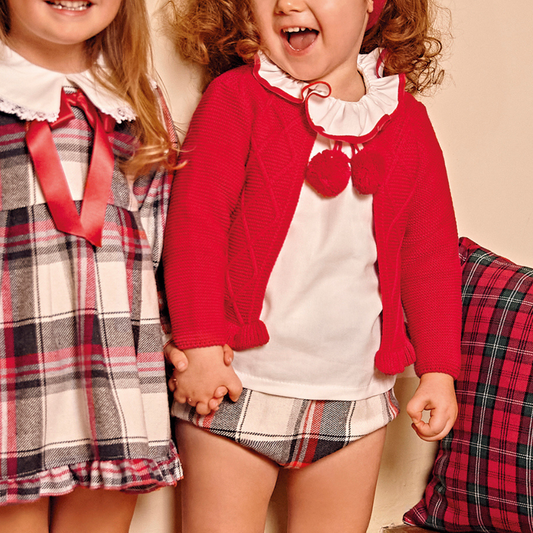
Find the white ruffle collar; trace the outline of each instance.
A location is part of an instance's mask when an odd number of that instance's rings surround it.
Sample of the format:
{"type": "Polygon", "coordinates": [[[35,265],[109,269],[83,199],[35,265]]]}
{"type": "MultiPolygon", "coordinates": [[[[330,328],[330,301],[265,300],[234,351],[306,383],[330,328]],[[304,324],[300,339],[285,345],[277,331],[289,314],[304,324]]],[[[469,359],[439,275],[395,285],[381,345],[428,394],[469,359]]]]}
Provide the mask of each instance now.
{"type": "Polygon", "coordinates": [[[369,54],[360,54],[358,58],[358,68],[363,76],[367,93],[357,102],[343,101],[330,96],[331,90],[330,86],[324,82],[307,83],[293,78],[268,59],[264,53],[257,53],[254,69],[255,78],[265,87],[288,100],[305,104],[310,126],[323,136],[352,143],[363,143],[375,136],[396,111],[404,95],[405,79],[404,75],[394,75],[381,77],[383,69],[380,58],[381,50],[377,49],[369,54]]]}
{"type": "Polygon", "coordinates": [[[130,105],[122,99],[98,84],[90,71],[73,74],[65,74],[49,70],[31,63],[5,45],[0,45],[0,111],[15,115],[21,119],[27,121],[36,120],[54,122],[59,117],[61,92],[62,87],[67,86],[79,87],[100,111],[113,117],[118,123],[135,120],[136,116],[130,105]]]}

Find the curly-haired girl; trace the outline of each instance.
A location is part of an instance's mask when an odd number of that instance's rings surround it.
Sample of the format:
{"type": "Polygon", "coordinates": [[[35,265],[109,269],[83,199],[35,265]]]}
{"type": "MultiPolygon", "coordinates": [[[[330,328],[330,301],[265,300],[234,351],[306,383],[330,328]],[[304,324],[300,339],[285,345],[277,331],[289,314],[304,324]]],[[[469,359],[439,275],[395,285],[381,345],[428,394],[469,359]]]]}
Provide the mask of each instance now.
{"type": "Polygon", "coordinates": [[[177,378],[173,414],[178,418],[177,435],[185,471],[183,494],[185,531],[263,531],[268,502],[281,467],[288,467],[289,532],[365,532],[368,524],[387,424],[399,413],[392,391],[396,375],[413,362],[421,381],[407,408],[417,433],[425,440],[441,439],[453,425],[457,412],[453,383],[460,366],[460,278],[455,221],[443,158],[425,109],[412,95],[438,83],[442,75],[436,62],[442,45],[432,32],[430,0],[198,0],[186,2],[172,26],[182,56],[207,66],[206,90],[190,126],[171,203],[164,256],[168,296],[175,339],[188,356],[189,368],[177,378]],[[219,384],[236,391],[235,374],[245,387],[237,403],[226,399],[216,412],[210,412],[209,400],[219,384]],[[236,351],[233,367],[225,367],[221,348],[226,342],[236,351]],[[431,415],[428,423],[421,419],[426,409],[431,415]]]}

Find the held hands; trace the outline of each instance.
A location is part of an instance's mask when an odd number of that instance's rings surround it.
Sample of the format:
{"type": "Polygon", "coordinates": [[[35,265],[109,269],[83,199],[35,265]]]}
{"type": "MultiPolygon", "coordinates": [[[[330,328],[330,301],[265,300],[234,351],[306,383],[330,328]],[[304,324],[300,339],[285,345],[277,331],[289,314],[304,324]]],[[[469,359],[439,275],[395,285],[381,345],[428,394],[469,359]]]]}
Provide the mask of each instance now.
{"type": "MultiPolygon", "coordinates": [[[[176,347],[173,342],[169,342],[164,349],[164,354],[167,361],[173,365],[174,369],[172,376],[169,380],[168,385],[170,391],[174,393],[177,388],[177,379],[180,373],[185,371],[188,366],[188,359],[184,352],[183,352],[176,347]]],[[[221,386],[214,391],[212,399],[207,403],[211,410],[217,410],[224,397],[228,392],[227,387],[221,386]]],[[[227,366],[230,366],[233,360],[233,350],[226,344],[223,349],[224,351],[224,361],[227,366]]]]}
{"type": "Polygon", "coordinates": [[[412,427],[421,439],[427,441],[435,441],[444,438],[451,429],[457,417],[458,409],[455,394],[453,377],[443,373],[428,373],[422,375],[419,386],[407,406],[407,412],[412,420],[412,427]],[[423,411],[430,411],[430,417],[429,422],[423,422],[422,417],[423,411]]]}
{"type": "Polygon", "coordinates": [[[233,358],[233,352],[229,346],[216,346],[186,350],[186,353],[180,351],[172,344],[165,346],[165,357],[175,368],[169,383],[169,388],[174,394],[174,398],[180,403],[186,402],[195,407],[199,415],[206,415],[218,408],[224,396],[228,393],[233,401],[237,400],[242,390],[242,386],[231,365],[233,358]]]}

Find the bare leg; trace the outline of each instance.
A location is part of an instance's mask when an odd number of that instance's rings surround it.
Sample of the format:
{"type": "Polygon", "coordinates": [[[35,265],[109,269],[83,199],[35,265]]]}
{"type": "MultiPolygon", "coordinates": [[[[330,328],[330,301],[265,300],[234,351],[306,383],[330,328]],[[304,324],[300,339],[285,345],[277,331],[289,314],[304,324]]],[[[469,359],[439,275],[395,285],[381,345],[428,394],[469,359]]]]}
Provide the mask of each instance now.
{"type": "Polygon", "coordinates": [[[181,420],[177,425],[178,446],[184,469],[184,478],[181,484],[183,533],[264,533],[268,504],[275,485],[279,470],[276,464],[264,457],[251,451],[228,439],[215,435],[181,420]]]}
{"type": "Polygon", "coordinates": [[[381,457],[387,428],[383,428],[302,469],[290,471],[288,481],[289,516],[288,521],[288,533],[322,533],[326,531],[333,531],[337,533],[365,533],[370,520],[381,457]]]}
{"type": "Polygon", "coordinates": [[[35,502],[10,505],[0,507],[0,533],[48,533],[49,509],[49,498],[42,498],[35,502]]]}
{"type": "Polygon", "coordinates": [[[66,495],[52,499],[52,507],[50,533],[128,533],[138,495],[124,493],[119,491],[99,490],[92,490],[81,487],[66,495]]]}

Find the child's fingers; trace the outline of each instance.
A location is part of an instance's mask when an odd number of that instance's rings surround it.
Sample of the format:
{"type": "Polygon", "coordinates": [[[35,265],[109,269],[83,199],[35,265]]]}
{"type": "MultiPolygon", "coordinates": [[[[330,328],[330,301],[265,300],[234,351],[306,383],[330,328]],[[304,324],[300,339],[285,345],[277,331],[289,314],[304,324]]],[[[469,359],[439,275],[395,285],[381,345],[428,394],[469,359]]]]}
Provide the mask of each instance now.
{"type": "Polygon", "coordinates": [[[232,363],[234,358],[234,354],[232,348],[228,345],[224,345],[223,349],[224,361],[224,362],[226,366],[230,366],[232,363]]]}
{"type": "Polygon", "coordinates": [[[226,384],[230,398],[232,401],[236,402],[240,396],[243,388],[240,379],[233,373],[226,384]]]}
{"type": "Polygon", "coordinates": [[[417,422],[413,422],[412,425],[413,428],[419,437],[424,440],[428,441],[434,436],[433,431],[428,423],[422,421],[417,422]]]}
{"type": "Polygon", "coordinates": [[[174,400],[182,404],[187,403],[188,399],[186,396],[181,393],[176,388],[173,394],[174,400]]]}
{"type": "Polygon", "coordinates": [[[187,391],[180,388],[179,383],[176,382],[175,389],[173,393],[174,400],[182,404],[186,403],[193,407],[200,401],[194,394],[188,394],[187,391]],[[194,396],[196,399],[193,400],[192,396],[194,396]]]}
{"type": "Polygon", "coordinates": [[[202,402],[198,402],[195,407],[196,407],[196,412],[201,415],[208,415],[213,410],[209,407],[208,403],[202,402]]]}
{"type": "Polygon", "coordinates": [[[182,372],[186,370],[188,366],[188,360],[185,354],[180,350],[170,341],[164,348],[164,354],[166,359],[180,372],[182,372]]]}
{"type": "Polygon", "coordinates": [[[195,407],[197,412],[202,415],[207,415],[212,411],[216,411],[223,399],[223,396],[219,398],[212,398],[209,400],[202,400],[194,399],[178,389],[176,385],[173,395],[174,399],[179,403],[184,404],[186,403],[192,407],[195,407]]]}
{"type": "Polygon", "coordinates": [[[420,438],[426,441],[432,441],[441,440],[450,430],[454,422],[445,414],[436,413],[432,412],[429,422],[425,422],[421,420],[413,422],[412,426],[420,438]]]}
{"type": "Polygon", "coordinates": [[[412,427],[420,438],[424,440],[428,440],[431,439],[440,432],[440,430],[436,431],[438,421],[434,419],[436,415],[430,409],[425,398],[415,395],[408,403],[406,410],[412,421],[412,427]],[[424,410],[430,410],[431,415],[429,423],[424,421],[422,418],[424,410]]]}
{"type": "Polygon", "coordinates": [[[216,390],[211,400],[209,400],[208,404],[209,408],[213,411],[218,411],[219,407],[223,400],[226,394],[228,394],[228,390],[225,386],[221,386],[216,389],[216,390]]]}
{"type": "Polygon", "coordinates": [[[176,391],[177,387],[177,381],[173,374],[171,378],[168,381],[168,387],[169,389],[172,393],[176,391]]]}
{"type": "Polygon", "coordinates": [[[418,405],[415,397],[408,402],[406,409],[407,413],[411,419],[412,423],[416,425],[422,422],[422,416],[424,409],[424,404],[418,405]]]}
{"type": "Polygon", "coordinates": [[[429,405],[430,401],[426,394],[420,394],[420,386],[415,392],[413,396],[408,402],[406,408],[407,413],[413,421],[421,420],[423,412],[430,407],[429,405]]]}
{"type": "Polygon", "coordinates": [[[422,421],[416,424],[413,422],[412,426],[415,431],[420,438],[425,441],[430,442],[436,441],[440,440],[445,437],[449,430],[443,430],[439,432],[435,432],[430,426],[429,424],[422,421]]]}
{"type": "Polygon", "coordinates": [[[220,405],[223,399],[224,398],[212,398],[208,403],[209,408],[213,411],[218,411],[220,405]]]}
{"type": "Polygon", "coordinates": [[[228,390],[225,386],[221,386],[219,387],[218,387],[213,395],[213,398],[215,399],[219,399],[221,400],[227,393],[228,395],[228,390]]]}

